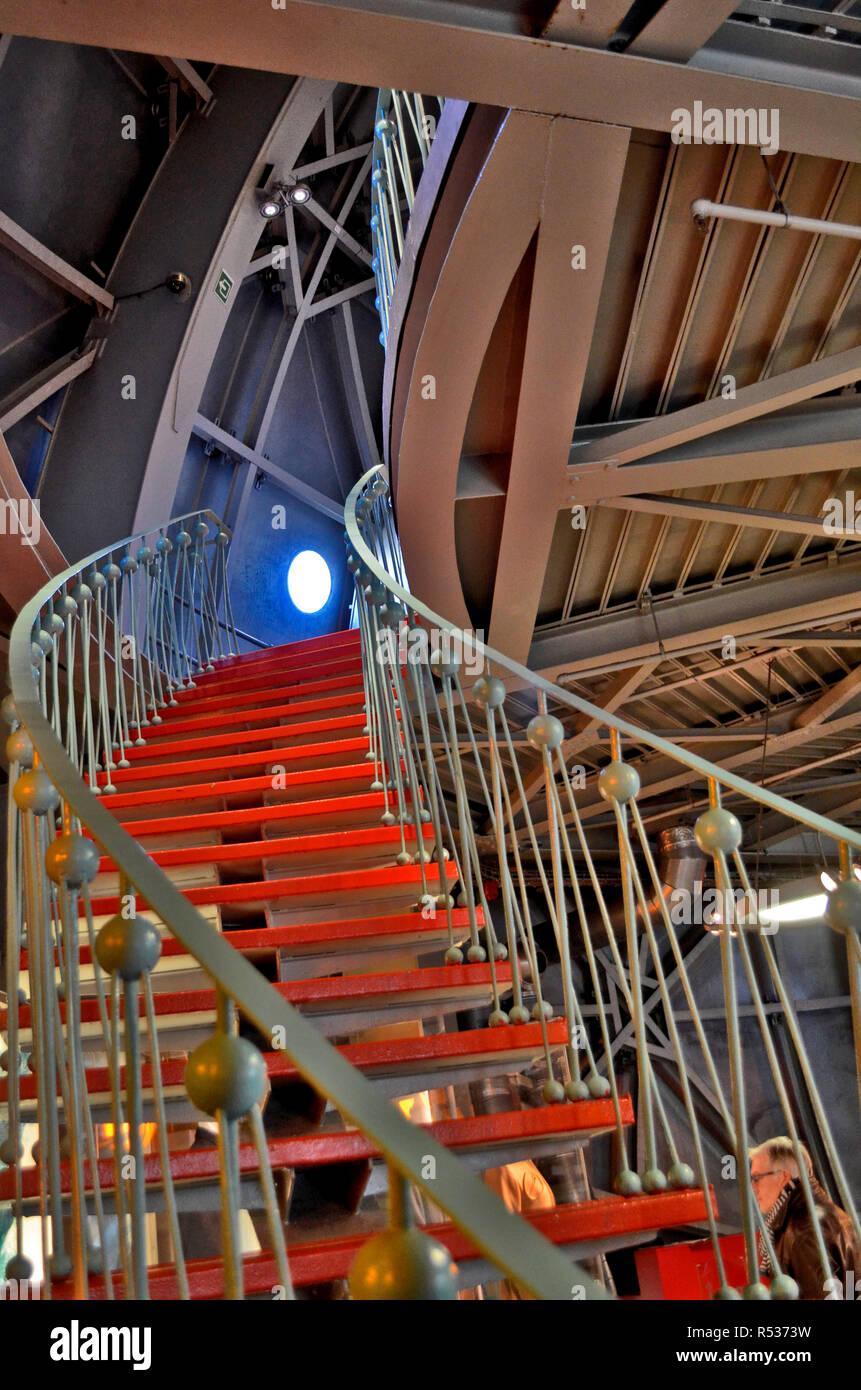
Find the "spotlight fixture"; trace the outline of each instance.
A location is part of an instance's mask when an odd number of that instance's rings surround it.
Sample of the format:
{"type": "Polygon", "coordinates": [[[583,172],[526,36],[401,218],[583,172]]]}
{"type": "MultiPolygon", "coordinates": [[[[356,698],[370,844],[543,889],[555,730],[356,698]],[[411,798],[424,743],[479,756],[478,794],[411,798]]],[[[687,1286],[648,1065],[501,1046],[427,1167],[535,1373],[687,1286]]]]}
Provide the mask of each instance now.
{"type": "Polygon", "coordinates": [[[273,219],[283,212],[288,206],[307,204],[311,198],[311,189],[307,183],[279,183],[274,184],[270,192],[258,192],[258,206],[260,214],[264,219],[273,219]]]}

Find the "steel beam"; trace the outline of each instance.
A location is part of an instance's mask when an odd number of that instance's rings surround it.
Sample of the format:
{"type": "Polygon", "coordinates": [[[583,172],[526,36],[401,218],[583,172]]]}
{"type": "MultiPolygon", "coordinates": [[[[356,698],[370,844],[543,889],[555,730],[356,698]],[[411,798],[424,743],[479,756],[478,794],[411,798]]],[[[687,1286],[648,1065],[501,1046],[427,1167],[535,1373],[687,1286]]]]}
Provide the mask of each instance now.
{"type": "MultiPolygon", "coordinates": [[[[610,509],[647,514],[666,515],[687,520],[746,527],[822,538],[826,533],[822,518],[795,515],[784,513],[681,498],[676,499],[653,494],[645,494],[640,496],[628,496],[598,501],[596,505],[610,509]]],[[[857,533],[853,525],[845,528],[833,528],[831,533],[837,536],[855,536],[857,533]]]]}
{"type": "Polygon", "coordinates": [[[626,53],[672,62],[686,63],[715,33],[736,8],[736,0],[699,0],[693,5],[687,0],[665,0],[659,10],[627,47],[626,53]]]}
{"type": "MultiPolygon", "coordinates": [[[[820,31],[818,35],[810,36],[729,19],[712,40],[697,51],[690,62],[690,69],[753,78],[829,94],[836,98],[857,99],[861,90],[861,76],[855,44],[837,41],[820,31]]],[[[828,14],[823,10],[822,18],[827,20],[828,14]]]]}
{"type": "Polygon", "coordinates": [[[620,465],[610,461],[583,468],[576,445],[569,456],[567,502],[585,504],[613,497],[717,485],[820,472],[837,472],[857,466],[861,408],[855,401],[837,397],[815,403],[815,407],[795,406],[770,418],[730,428],[715,437],[693,440],[640,463],[620,465]]]}
{"type": "Polygon", "coordinates": [[[98,347],[94,346],[85,351],[77,348],[36,375],[0,402],[0,432],[6,431],[62,388],[89,369],[96,357],[98,347]]]}
{"type": "Polygon", "coordinates": [[[114,305],[114,297],[101,286],[80,272],[31,235],[5,213],[0,212],[0,245],[63,289],[101,309],[110,310],[114,305]]]}
{"type": "MultiPolygon", "coordinates": [[[[497,318],[539,222],[541,177],[549,122],[544,118],[512,110],[505,117],[487,154],[484,139],[477,141],[482,160],[475,175],[470,168],[468,190],[432,286],[424,282],[421,269],[427,267],[427,250],[414,285],[410,317],[411,351],[398,371],[391,423],[400,422],[400,434],[393,455],[397,460],[397,509],[400,538],[412,587],[427,597],[434,609],[465,629],[472,626],[461,585],[457,559],[454,504],[463,442],[476,385],[497,318]],[[487,227],[493,227],[493,255],[487,255],[487,227]],[[434,461],[432,486],[429,482],[427,459],[434,461]],[[516,185],[519,197],[512,199],[511,191],[516,185]]],[[[475,122],[489,113],[476,113],[460,148],[479,160],[470,143],[475,138],[475,122]]],[[[441,196],[444,204],[458,174],[457,160],[441,196]]]]}
{"type": "Polygon", "coordinates": [[[215,443],[226,453],[251,464],[275,480],[289,493],[338,522],[343,522],[343,506],[292,474],[282,467],[198,413],[192,425],[192,432],[202,438],[215,443]]]}
{"type": "Polygon", "coordinates": [[[300,180],[327,171],[344,163],[363,157],[373,150],[373,142],[366,142],[347,149],[339,151],[318,160],[299,166],[292,170],[292,175],[295,179],[300,180]]]}
{"type": "Polygon", "coordinates": [[[348,301],[341,305],[341,313],[336,320],[335,335],[347,400],[357,444],[365,469],[380,465],[379,449],[370,414],[368,399],[354,327],[351,306],[348,301]]]}
{"type": "Polygon", "coordinates": [[[854,348],[739,389],[733,400],[717,396],[677,411],[619,430],[578,447],[576,457],[577,470],[593,464],[613,463],[620,465],[675,447],[823,394],[861,379],[861,348],[854,348]]]}
{"type": "Polygon", "coordinates": [[[675,110],[701,100],[703,107],[780,109],[781,148],[836,159],[859,160],[861,120],[858,99],[784,85],[759,79],[749,71],[742,77],[528,37],[515,32],[518,17],[512,12],[452,6],[439,0],[425,0],[418,18],[413,0],[349,6],[337,0],[279,0],[278,6],[223,0],[216,6],[202,7],[197,0],[177,0],[169,6],[141,6],[109,0],[0,0],[0,26],[13,34],[148,53],[181,51],[190,58],[261,70],[289,72],[370,86],[441,93],[472,101],[636,128],[670,131],[675,110]]]}
{"type": "Polygon", "coordinates": [[[861,34],[861,17],[852,17],[839,11],[818,9],[807,6],[788,3],[781,0],[779,11],[776,7],[774,0],[740,0],[735,6],[734,13],[774,19],[781,23],[785,22],[821,26],[825,23],[836,30],[848,33],[861,34]]]}
{"type": "MultiPolygon", "coordinates": [[[[673,792],[693,781],[691,770],[660,756],[640,765],[641,789],[638,800],[640,805],[655,797],[673,792]]],[[[770,738],[768,744],[768,756],[803,747],[806,742],[823,738],[822,729],[814,727],[790,730],[770,738]]],[[[711,758],[723,772],[733,771],[762,758],[762,749],[757,747],[746,747],[737,751],[724,753],[719,749],[711,758]]],[[[581,819],[585,822],[608,813],[607,803],[597,796],[593,801],[578,806],[581,819]]],[[[861,722],[861,711],[833,721],[829,731],[838,734],[857,729],[861,722]]],[[[535,824],[535,833],[544,834],[548,827],[546,821],[535,824]]],[[[802,827],[796,822],[792,827],[792,833],[800,833],[802,827]]],[[[572,819],[569,813],[564,818],[566,825],[572,819]]]]}
{"type": "MultiPolygon", "coordinates": [[[[778,637],[782,630],[839,617],[848,618],[861,614],[861,561],[854,559],[726,586],[656,606],[664,655],[678,655],[693,648],[719,648],[724,635],[730,633],[741,643],[763,635],[770,639],[778,637]]],[[[645,610],[563,624],[536,633],[530,650],[529,667],[551,680],[561,673],[580,677],[618,669],[661,655],[651,614],[645,610]]]]}
{"type": "MultiPolygon", "coordinates": [[[[334,235],[346,253],[354,260],[361,265],[370,267],[372,260],[370,252],[348,233],[343,225],[335,219],[312,197],[305,203],[301,205],[303,209],[313,215],[328,231],[334,235]]],[[[347,211],[353,200],[348,199],[347,211]]]]}
{"type": "MultiPolygon", "coordinates": [[[[318,286],[335,246],[342,243],[346,235],[342,225],[330,218],[332,228],[318,258],[316,266],[300,303],[285,348],[269,390],[267,401],[255,433],[254,451],[260,453],[265,445],[290,362],[310,312],[318,286]]],[[[372,156],[368,155],[362,162],[339,213],[342,218],[346,216],[364,185],[370,171],[372,156]]]]}
{"type": "Polygon", "coordinates": [[[191,94],[206,106],[213,100],[213,92],[199,75],[191,63],[185,59],[160,57],[158,61],[172,77],[176,78],[187,92],[191,94]]]}
{"type": "Polygon", "coordinates": [[[543,37],[554,41],[598,48],[606,48],[630,8],[630,0],[590,0],[578,10],[573,7],[570,0],[558,0],[552,11],[546,19],[541,30],[543,37]]]}
{"type": "Polygon", "coordinates": [[[556,490],[560,471],[568,455],[586,371],[629,142],[628,130],[557,119],[549,125],[543,150],[539,221],[504,515],[498,555],[489,628],[492,645],[518,662],[526,659],[544,584],[547,559],[559,510],[556,490]]]}
{"type": "Polygon", "coordinates": [[[323,312],[330,311],[365,293],[375,289],[376,283],[375,278],[371,277],[334,293],[312,303],[305,316],[308,320],[323,312]]]}
{"type": "Polygon", "coordinates": [[[794,727],[800,728],[824,725],[823,734],[828,732],[827,721],[837,709],[853,698],[861,689],[861,665],[832,685],[811,704],[805,707],[794,720],[794,727]]]}

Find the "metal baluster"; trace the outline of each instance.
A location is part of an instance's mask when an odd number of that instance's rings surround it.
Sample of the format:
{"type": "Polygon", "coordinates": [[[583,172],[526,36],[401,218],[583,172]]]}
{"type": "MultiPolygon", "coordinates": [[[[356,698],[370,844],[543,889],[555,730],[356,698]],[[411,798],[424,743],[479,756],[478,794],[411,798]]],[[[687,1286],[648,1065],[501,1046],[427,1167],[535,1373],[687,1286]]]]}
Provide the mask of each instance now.
{"type": "MultiPolygon", "coordinates": [[[[842,1207],[850,1217],[857,1237],[861,1242],[861,1227],[856,1206],[844,1168],[836,1149],[831,1131],[814,1078],[794,1007],[783,980],[770,939],[763,934],[761,938],[763,950],[782,1010],[785,1022],[795,1049],[808,1092],[820,1135],[838,1188],[842,1207]]],[[[748,899],[752,901],[750,882],[741,856],[736,849],[732,858],[748,899]]]]}
{"type": "Polygon", "coordinates": [[[731,946],[731,933],[735,920],[734,901],[729,893],[729,879],[725,855],[737,849],[741,839],[741,828],[736,818],[721,806],[719,785],[713,778],[709,780],[710,810],[698,819],[700,844],[707,840],[714,860],[716,884],[723,902],[731,906],[719,935],[724,993],[735,1134],[735,1152],[749,1284],[744,1289],[744,1297],[751,1299],[768,1299],[768,1291],[758,1278],[758,1260],[753,1215],[755,1200],[750,1175],[746,1144],[747,1118],[735,975],[731,946]]]}
{"type": "Polygon", "coordinates": [[[106,775],[105,784],[99,789],[102,793],[110,794],[116,791],[116,787],[112,784],[111,775],[115,765],[113,761],[110,722],[110,714],[107,695],[105,664],[106,629],[105,616],[107,582],[104,576],[94,569],[87,575],[88,585],[95,598],[97,626],[97,660],[98,682],[99,727],[96,743],[97,756],[101,745],[102,753],[101,762],[106,775]]]}
{"type": "Polygon", "coordinates": [[[157,1024],[151,978],[151,969],[144,971],[142,976],[153,1084],[153,1094],[163,1187],[181,1300],[189,1300],[190,1294],[185,1263],[181,1233],[170,1161],[167,1130],[168,1126],[161,1072],[157,1024]]]}
{"type": "Polygon", "coordinates": [[[123,668],[123,636],[119,621],[118,588],[122,580],[122,572],[119,566],[111,562],[104,569],[103,573],[106,581],[105,604],[110,600],[112,629],[112,640],[114,671],[114,721],[112,742],[118,749],[120,755],[116,766],[121,769],[129,768],[130,763],[125,754],[125,748],[131,744],[128,726],[125,689],[125,676],[123,668]]]}
{"type": "MultiPolygon", "coordinates": [[[[19,1009],[20,999],[19,970],[22,935],[21,899],[24,888],[23,881],[21,815],[13,794],[7,798],[6,881],[6,955],[7,1025],[8,1134],[0,1149],[0,1159],[14,1168],[15,1195],[14,1200],[15,1244],[16,1254],[7,1263],[6,1278],[28,1281],[32,1274],[32,1263],[23,1253],[23,1206],[21,1168],[22,1146],[20,1134],[20,1088],[19,1009]]],[[[14,789],[23,768],[32,764],[32,743],[20,724],[13,698],[10,694],[2,701],[2,716],[12,731],[5,742],[9,762],[9,788],[14,789]]]]}
{"type": "MultiPolygon", "coordinates": [[[[113,1148],[114,1190],[121,1267],[127,1299],[131,1296],[133,1276],[127,1229],[123,1163],[125,1155],[125,1125],[120,1078],[119,1009],[118,1005],[119,989],[118,982],[111,981],[111,1012],[109,1017],[98,951],[88,882],[82,883],[82,896],[101,1027],[106,1043],[111,1096],[110,1103],[114,1142],[113,1148]]],[[[108,1282],[112,1284],[110,1269],[105,1270],[108,1282]]]]}

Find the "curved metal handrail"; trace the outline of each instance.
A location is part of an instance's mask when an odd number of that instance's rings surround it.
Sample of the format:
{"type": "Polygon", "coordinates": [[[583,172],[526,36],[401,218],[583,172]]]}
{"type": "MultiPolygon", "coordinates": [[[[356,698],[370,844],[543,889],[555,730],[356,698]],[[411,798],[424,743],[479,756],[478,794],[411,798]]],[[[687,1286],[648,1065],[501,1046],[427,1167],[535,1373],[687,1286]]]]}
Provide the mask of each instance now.
{"type": "MultiPolygon", "coordinates": [[[[510,959],[514,1008],[504,1010],[494,975],[492,1026],[524,1022],[523,980],[536,996],[532,1019],[551,1017],[538,980],[537,951],[518,840],[528,838],[559,956],[567,1039],[567,1085],[556,1080],[549,1041],[544,1032],[545,1101],[611,1094],[616,1112],[616,1191],[624,1196],[700,1185],[720,1280],[719,1298],[739,1296],[728,1286],[700,1131],[664,964],[671,955],[735,1163],[751,1298],[770,1297],[759,1281],[759,1238],[775,1273],[774,1298],[798,1298],[798,1285],[780,1266],[751,1182],[748,1160],[749,1135],[736,969],[743,967],[810,1218],[817,1230],[813,1196],[796,1123],[746,936],[755,934],[789,1031],[840,1197],[861,1240],[861,1223],[809,1061],[791,998],[768,937],[778,929],[753,889],[740,851],[744,827],[722,804],[723,787],[838,841],[841,883],[827,896],[826,920],[846,938],[854,970],[861,891],[851,872],[850,847],[861,848],[861,835],[753,784],[554,685],[463,631],[415,597],[406,587],[384,471],[378,464],[361,478],[347,498],[348,566],[354,574],[365,649],[372,747],[381,787],[393,775],[393,800],[421,834],[418,807],[430,809],[437,862],[452,855],[470,918],[469,960],[510,959]],[[622,736],[702,775],[708,784],[708,805],[692,831],[704,858],[713,860],[716,901],[712,916],[693,909],[694,893],[682,889],[681,919],[671,917],[666,897],[638,806],[639,778],[635,766],[622,760],[622,736]],[[618,843],[627,969],[620,953],[563,754],[564,726],[548,712],[548,697],[610,731],[612,760],[598,775],[598,790],[613,817],[618,843]],[[633,1025],[646,1168],[642,1175],[627,1166],[615,1068],[592,936],[600,919],[609,945],[615,988],[620,988],[633,1025]],[[731,1097],[727,1102],[673,921],[701,925],[719,939],[731,1097]],[[649,1057],[641,960],[643,946],[656,980],[689,1127],[696,1171],[681,1159],[649,1057]],[[548,821],[534,825],[505,709],[507,691],[501,673],[537,693],[538,712],[525,729],[526,740],[541,757],[548,821]],[[486,807],[503,923],[490,917],[466,773],[479,780],[473,796],[486,807]],[[607,1078],[598,1069],[573,973],[571,923],[575,924],[594,993],[607,1078]],[[451,652],[450,635],[480,673],[468,700],[459,675],[462,660],[451,652]],[[658,1160],[658,1120],[672,1161],[667,1172],[658,1160]],[[449,781],[445,789],[433,755],[436,743],[449,781]],[[473,705],[482,712],[478,735],[471,719],[473,705]],[[540,847],[537,832],[547,829],[548,849],[540,847]]],[[[449,920],[449,962],[462,960],[449,920]]],[[[817,1253],[827,1282],[831,1268],[820,1236],[817,1253]]]]}
{"type": "Polygon", "coordinates": [[[570,1299],[573,1279],[586,1298],[607,1298],[606,1292],[527,1223],[506,1210],[495,1194],[443,1146],[410,1121],[368,1080],[220,934],[208,922],[85,784],[44,714],[34,686],[30,634],[41,610],[95,563],[139,540],[137,535],[99,551],[51,580],[25,605],[14,624],[9,653],[10,682],[18,716],[31,739],[38,758],[61,797],[128,882],[236,1007],[266,1036],[277,1038],[303,1078],[380,1146],[393,1168],[420,1188],[464,1230],[482,1253],[530,1295],[543,1299],[570,1299]],[[429,1158],[433,1160],[433,1178],[427,1178],[429,1158]]]}
{"type": "Polygon", "coordinates": [[[861,850],[861,833],[841,826],[829,818],[809,810],[716,765],[599,707],[550,681],[481,641],[473,634],[467,633],[419,600],[385,569],[363,539],[356,516],[356,508],[367,486],[377,477],[385,479],[386,469],[379,463],[367,471],[352,489],[345,504],[345,523],[350,542],[374,576],[388,587],[394,596],[433,627],[451,633],[491,664],[508,672],[520,682],[578,713],[614,729],[620,735],[660,753],[702,775],[703,779],[713,779],[770,809],[798,821],[822,834],[861,850]]]}

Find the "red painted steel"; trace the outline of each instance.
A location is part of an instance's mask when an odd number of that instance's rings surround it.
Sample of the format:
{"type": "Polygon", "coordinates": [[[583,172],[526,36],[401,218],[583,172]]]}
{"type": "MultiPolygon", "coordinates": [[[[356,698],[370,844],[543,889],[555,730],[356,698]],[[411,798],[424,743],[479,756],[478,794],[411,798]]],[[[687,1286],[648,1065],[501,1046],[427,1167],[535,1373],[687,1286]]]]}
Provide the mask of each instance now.
{"type": "MultiPolygon", "coordinates": [[[[457,966],[428,967],[360,975],[337,976],[275,984],[274,988],[294,1006],[362,1001],[368,1007],[376,1000],[453,988],[472,988],[482,985],[491,986],[491,973],[489,964],[469,964],[457,966]]],[[[154,1009],[157,1017],[212,1012],[214,1027],[215,990],[201,990],[154,993],[154,1009]]],[[[79,1016],[81,1023],[96,1022],[100,1019],[99,1002],[96,997],[80,1000],[79,1016]]],[[[496,963],[496,976],[501,987],[511,983],[511,968],[506,962],[496,963]]],[[[19,1007],[19,1026],[24,1030],[31,1026],[31,1007],[27,1005],[19,1007]]],[[[61,1021],[66,1021],[66,1004],[59,1004],[61,1021]]],[[[140,1017],[145,1017],[145,1001],[139,998],[140,1017]]],[[[0,1027],[5,1027],[5,1010],[0,1015],[0,1027]]],[[[124,1017],[124,1007],[121,999],[120,1017],[124,1017]]]]}
{"type": "MultiPolygon", "coordinates": [[[[247,883],[208,886],[184,889],[182,894],[188,901],[198,906],[221,906],[240,903],[259,903],[323,892],[357,892],[369,888],[423,883],[420,865],[387,865],[338,873],[265,880],[247,883]]],[[[119,894],[92,899],[92,911],[95,916],[114,914],[120,910],[119,894]]],[[[445,875],[449,881],[457,880],[458,874],[456,865],[446,862],[445,875]]],[[[425,867],[426,878],[430,881],[437,880],[437,865],[429,862],[425,867]]],[[[136,907],[143,912],[147,907],[146,901],[136,894],[136,907]]]]}
{"type": "Polygon", "coordinates": [[[275,725],[256,730],[242,730],[232,729],[208,736],[171,741],[165,745],[149,744],[145,747],[133,747],[126,750],[126,756],[131,761],[141,762],[154,757],[173,756],[222,747],[235,747],[237,743],[249,744],[282,740],[286,737],[300,738],[310,734],[325,734],[342,729],[361,729],[365,722],[365,715],[361,712],[357,714],[339,715],[332,719],[300,722],[289,726],[275,725]]]}
{"type": "Polygon", "coordinates": [[[311,801],[299,801],[247,808],[234,808],[221,811],[192,814],[123,823],[123,827],[137,839],[176,832],[217,829],[227,833],[237,829],[317,815],[333,815],[341,812],[382,810],[386,804],[383,792],[366,792],[349,796],[335,797],[311,801]]]}
{"type": "MultiPolygon", "coordinates": [[[[187,800],[210,800],[217,797],[261,791],[265,793],[273,791],[272,776],[266,775],[249,778],[241,778],[195,783],[171,788],[148,788],[140,791],[116,793],[105,797],[105,806],[111,811],[127,806],[151,804],[155,802],[187,800]]],[[[283,774],[284,790],[299,786],[359,780],[360,775],[372,780],[372,768],[362,760],[348,765],[322,768],[305,768],[283,774]]],[[[104,795],[100,789],[95,789],[99,795],[104,795]]]]}
{"type": "MultiPolygon", "coordinates": [[[[505,1144],[520,1139],[544,1139],[556,1135],[563,1139],[587,1131],[612,1128],[615,1119],[612,1100],[602,1099],[475,1117],[463,1117],[419,1126],[433,1139],[451,1149],[465,1151],[505,1144]]],[[[288,1168],[305,1170],[332,1165],[382,1158],[382,1151],[358,1129],[268,1140],[268,1147],[272,1169],[288,1168]]],[[[174,1181],[217,1179],[220,1170],[217,1148],[176,1151],[170,1154],[170,1172],[174,1181]]],[[[22,1194],[25,1198],[37,1196],[40,1189],[38,1165],[28,1165],[21,1170],[22,1194]]],[[[255,1145],[248,1143],[239,1145],[239,1165],[241,1173],[255,1173],[259,1167],[255,1145]]],[[[151,1154],[144,1159],[144,1177],[147,1184],[159,1183],[163,1177],[160,1156],[151,1154]]],[[[15,1191],[15,1174],[10,1168],[0,1173],[0,1201],[13,1199],[15,1191]]],[[[112,1158],[98,1162],[98,1181],[103,1188],[111,1188],[115,1178],[112,1158]]],[[[633,1124],[633,1111],[629,1095],[619,1097],[623,1125],[633,1124]]],[[[72,1165],[66,1161],[60,1168],[61,1190],[68,1193],[72,1188],[72,1165]]],[[[90,1164],[84,1163],[84,1182],[89,1191],[93,1185],[90,1164]]]]}
{"type": "MultiPolygon", "coordinates": [[[[635,1261],[640,1288],[640,1298],[647,1300],[710,1300],[722,1283],[710,1239],[635,1251],[635,1261]]],[[[741,1290],[749,1283],[743,1234],[733,1234],[719,1239],[728,1286],[741,1290]]]]}
{"type": "Polygon", "coordinates": [[[361,672],[361,658],[357,655],[350,654],[345,656],[335,656],[324,661],[290,666],[277,662],[270,666],[262,666],[243,674],[236,673],[223,678],[215,672],[205,683],[194,689],[176,689],[174,693],[177,700],[186,705],[194,701],[202,692],[206,697],[257,688],[264,680],[281,678],[295,682],[310,681],[340,674],[353,675],[361,672]]]}
{"type": "MultiPolygon", "coordinates": [[[[229,933],[230,944],[241,953],[253,954],[339,943],[348,951],[353,942],[379,939],[382,944],[389,938],[424,934],[437,939],[445,929],[445,918],[434,920],[423,919],[419,913],[402,912],[383,916],[233,931],[229,933]]],[[[467,909],[455,909],[452,913],[452,925],[456,940],[462,939],[470,929],[467,909]]],[[[187,956],[186,948],[170,937],[163,937],[161,957],[187,956]]],[[[81,943],[79,956],[81,963],[93,963],[89,945],[81,943]]],[[[27,950],[21,950],[21,970],[28,969],[27,950]]],[[[477,923],[483,927],[483,915],[477,910],[477,923]]]]}
{"type": "Polygon", "coordinates": [[[347,764],[353,755],[357,763],[361,763],[369,746],[367,736],[362,736],[326,742],[284,746],[219,757],[115,770],[111,774],[114,785],[193,775],[207,771],[227,773],[231,770],[300,761],[307,762],[317,758],[341,756],[347,764]]]}
{"type": "Polygon", "coordinates": [[[352,689],[364,695],[361,672],[349,678],[340,676],[307,683],[283,685],[269,682],[260,688],[232,695],[228,701],[223,697],[202,697],[196,692],[190,692],[184,706],[167,706],[160,711],[162,724],[149,726],[157,730],[163,730],[186,717],[187,709],[192,708],[198,710],[215,709],[224,710],[227,706],[232,714],[241,709],[267,706],[289,700],[294,705],[304,704],[302,697],[320,694],[327,691],[345,692],[352,689]]]}
{"type": "MultiPolygon", "coordinates": [[[[613,1197],[525,1213],[521,1216],[553,1243],[562,1246],[705,1220],[707,1206],[703,1192],[696,1189],[682,1192],[668,1192],[625,1198],[613,1197]]],[[[367,1237],[362,1235],[289,1245],[288,1250],[291,1278],[297,1288],[347,1277],[355,1256],[367,1237]]],[[[186,1262],[191,1296],[196,1299],[219,1299],[224,1297],[224,1271],[220,1258],[186,1262]]],[[[243,1259],[245,1294],[269,1292],[280,1284],[275,1259],[267,1252],[243,1259]]],[[[470,1241],[449,1222],[422,1227],[431,1236],[445,1245],[456,1263],[466,1263],[480,1255],[470,1241]]],[[[160,1266],[149,1271],[150,1297],[157,1300],[174,1299],[179,1295],[173,1266],[160,1266]]],[[[73,1297],[71,1282],[53,1285],[53,1295],[67,1300],[73,1297]]],[[[92,1279],[90,1296],[99,1300],[105,1297],[104,1280],[92,1279]]],[[[122,1279],[116,1274],[113,1285],[121,1297],[122,1279]]]]}
{"type": "MultiPolygon", "coordinates": [[[[298,714],[308,715],[346,708],[354,708],[363,702],[363,688],[359,686],[354,690],[309,701],[294,701],[265,707],[259,710],[234,710],[239,735],[245,739],[247,732],[244,725],[254,722],[270,722],[287,719],[298,714]]],[[[155,736],[148,730],[145,748],[135,750],[143,756],[148,752],[159,754],[163,751],[172,752],[178,743],[173,735],[191,733],[209,728],[224,729],[225,717],[223,713],[213,713],[191,717],[171,720],[169,725],[152,726],[156,731],[155,736]]],[[[297,724],[277,724],[278,729],[288,729],[292,732],[297,728],[297,724]]]]}
{"type": "MultiPolygon", "coordinates": [[[[338,1051],[353,1065],[371,1074],[397,1067],[409,1068],[422,1062],[465,1061],[471,1057],[502,1056],[505,1052],[518,1053],[527,1050],[538,1056],[543,1048],[540,1023],[493,1029],[468,1030],[454,1034],[439,1034],[416,1038],[398,1038],[381,1041],[340,1045],[338,1051]]],[[[300,1080],[300,1069],[282,1052],[262,1053],[269,1079],[280,1082],[300,1080]]],[[[109,1093],[111,1075],[106,1067],[85,1069],[86,1086],[91,1094],[109,1093]]],[[[170,1059],[161,1063],[162,1082],[165,1087],[182,1086],[185,1067],[184,1059],[170,1059]]],[[[564,1019],[549,1021],[548,1034],[552,1046],[563,1046],[567,1040],[567,1029],[564,1019]]],[[[21,1100],[34,1100],[36,1095],[36,1076],[26,1073],[19,1080],[21,1100]]],[[[142,1087],[147,1091],[152,1086],[152,1067],[146,1063],[141,1069],[142,1087]]],[[[8,1077],[0,1078],[0,1104],[8,1101],[8,1077]]],[[[125,1087],[125,1068],[121,1068],[120,1086],[125,1087]]]]}
{"type": "MultiPolygon", "coordinates": [[[[345,854],[352,849],[370,845],[391,845],[400,848],[401,832],[398,826],[378,825],[364,828],[353,828],[316,834],[301,834],[275,839],[264,839],[219,845],[190,846],[174,849],[153,851],[149,857],[161,867],[174,867],[182,865],[223,864],[324,851],[345,854]]],[[[115,871],[116,867],[108,857],[102,857],[99,862],[99,873],[115,871]]],[[[414,825],[404,825],[404,839],[415,845],[416,835],[414,825]]],[[[422,826],[424,840],[433,838],[433,827],[429,823],[422,826]]]]}

